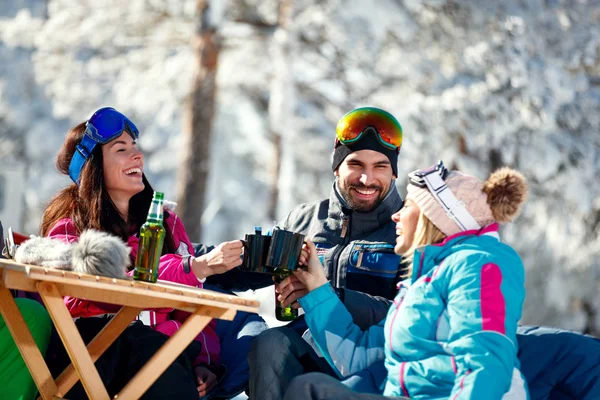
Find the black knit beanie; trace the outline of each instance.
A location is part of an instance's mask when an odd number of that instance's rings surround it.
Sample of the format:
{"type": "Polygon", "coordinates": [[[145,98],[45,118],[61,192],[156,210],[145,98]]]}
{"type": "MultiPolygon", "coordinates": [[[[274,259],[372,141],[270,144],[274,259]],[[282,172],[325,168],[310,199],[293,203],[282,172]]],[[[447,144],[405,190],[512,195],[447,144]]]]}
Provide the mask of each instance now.
{"type": "Polygon", "coordinates": [[[334,172],[350,153],[361,150],[371,150],[379,152],[385,155],[389,159],[393,172],[394,176],[398,177],[398,165],[397,167],[399,149],[391,149],[383,145],[378,138],[376,128],[369,126],[364,130],[361,138],[357,141],[351,144],[345,145],[337,140],[336,141],[333,158],[332,169],[334,172]]]}

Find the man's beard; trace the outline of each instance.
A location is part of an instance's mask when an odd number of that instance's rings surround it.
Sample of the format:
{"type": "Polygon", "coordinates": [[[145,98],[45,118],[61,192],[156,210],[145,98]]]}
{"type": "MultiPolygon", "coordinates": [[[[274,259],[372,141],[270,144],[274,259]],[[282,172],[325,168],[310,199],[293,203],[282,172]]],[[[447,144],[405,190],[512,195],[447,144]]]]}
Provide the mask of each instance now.
{"type": "Polygon", "coordinates": [[[367,213],[372,211],[378,207],[381,204],[385,197],[385,193],[383,191],[383,187],[376,185],[364,186],[366,185],[350,185],[347,189],[342,187],[339,184],[338,187],[340,194],[344,199],[349,207],[353,210],[363,213],[367,213]],[[375,190],[379,193],[378,197],[371,202],[359,199],[357,199],[350,195],[350,191],[353,189],[356,189],[364,191],[369,190],[375,190]]]}

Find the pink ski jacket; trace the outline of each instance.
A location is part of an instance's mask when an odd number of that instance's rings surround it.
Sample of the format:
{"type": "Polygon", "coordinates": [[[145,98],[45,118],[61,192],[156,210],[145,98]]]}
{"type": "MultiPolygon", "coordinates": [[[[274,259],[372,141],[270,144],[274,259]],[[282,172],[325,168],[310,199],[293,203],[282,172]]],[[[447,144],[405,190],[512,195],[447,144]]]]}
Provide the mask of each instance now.
{"type": "MultiPolygon", "coordinates": [[[[175,246],[177,249],[175,254],[166,254],[160,257],[158,279],[170,281],[195,287],[202,288],[202,284],[192,272],[188,273],[184,271],[183,263],[194,253],[194,249],[188,237],[182,222],[174,212],[165,212],[166,227],[171,231],[175,246]]],[[[202,350],[195,361],[196,365],[200,364],[212,367],[218,366],[220,359],[220,341],[215,332],[216,321],[213,320],[195,339],[202,344],[202,350]]],[[[106,314],[116,314],[121,307],[117,305],[90,301],[67,296],[63,299],[73,318],[80,317],[91,317],[106,314]]],[[[181,311],[166,308],[150,310],[150,325],[155,329],[170,336],[176,332],[189,314],[181,311]]],[[[80,234],[70,218],[65,218],[58,221],[54,227],[50,230],[47,236],[54,239],[58,239],[66,243],[78,242],[80,234]]],[[[131,256],[134,260],[138,250],[139,240],[138,235],[133,235],[128,238],[127,244],[131,249],[131,256]]],[[[127,274],[133,275],[133,270],[127,274]]]]}

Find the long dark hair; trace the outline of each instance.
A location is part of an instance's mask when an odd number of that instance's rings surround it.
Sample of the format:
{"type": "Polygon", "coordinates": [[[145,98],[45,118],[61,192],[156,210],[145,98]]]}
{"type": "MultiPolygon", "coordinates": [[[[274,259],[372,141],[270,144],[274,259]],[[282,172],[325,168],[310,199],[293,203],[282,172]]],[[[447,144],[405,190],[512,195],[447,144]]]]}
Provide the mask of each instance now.
{"type": "MultiPolygon", "coordinates": [[[[80,233],[87,229],[93,229],[110,233],[119,237],[126,242],[131,235],[138,231],[145,221],[151,203],[154,190],[143,174],[144,190],[130,198],[128,221],[123,219],[104,187],[102,146],[97,145],[82,169],[79,186],[74,183],[57,194],[50,202],[44,211],[40,229],[42,235],[46,236],[59,220],[65,218],[70,218],[80,233]]],[[[68,132],[57,157],[56,166],[59,172],[68,175],[69,166],[74,153],[84,134],[86,126],[85,122],[76,126],[68,132]]],[[[172,233],[163,221],[166,232],[162,254],[175,253],[176,249],[172,233]]],[[[165,222],[169,212],[165,211],[164,220],[165,222]]]]}

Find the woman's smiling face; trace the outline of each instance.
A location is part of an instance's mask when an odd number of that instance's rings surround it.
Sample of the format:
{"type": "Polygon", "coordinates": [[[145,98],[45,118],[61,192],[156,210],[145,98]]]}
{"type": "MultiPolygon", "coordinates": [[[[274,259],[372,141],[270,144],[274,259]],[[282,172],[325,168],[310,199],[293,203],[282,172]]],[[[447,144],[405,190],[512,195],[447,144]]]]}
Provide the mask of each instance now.
{"type": "Polygon", "coordinates": [[[144,189],[144,184],[142,178],[144,163],[143,155],[138,148],[136,142],[129,133],[123,132],[118,138],[102,146],[103,166],[103,175],[105,188],[113,200],[127,196],[130,198],[144,189]]]}
{"type": "Polygon", "coordinates": [[[394,250],[396,254],[401,255],[405,253],[411,246],[415,238],[415,234],[421,210],[412,200],[408,199],[405,203],[403,208],[394,214],[392,215],[392,219],[396,224],[396,235],[397,233],[396,243],[394,250]]]}

